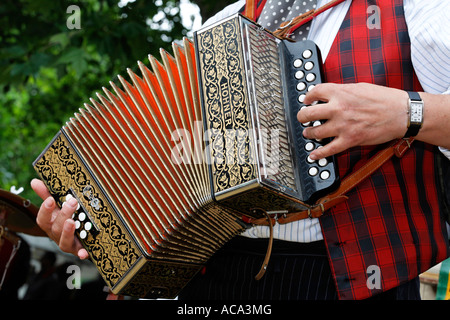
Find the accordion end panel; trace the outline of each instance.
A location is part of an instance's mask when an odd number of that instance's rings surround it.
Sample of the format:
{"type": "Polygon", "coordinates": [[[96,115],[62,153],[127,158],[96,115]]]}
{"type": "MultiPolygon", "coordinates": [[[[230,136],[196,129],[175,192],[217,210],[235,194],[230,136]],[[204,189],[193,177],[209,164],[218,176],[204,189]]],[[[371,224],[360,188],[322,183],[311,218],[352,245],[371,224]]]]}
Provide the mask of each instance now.
{"type": "Polygon", "coordinates": [[[197,273],[204,265],[181,263],[166,261],[160,261],[142,258],[139,264],[138,272],[130,272],[128,281],[124,281],[122,285],[112,288],[112,293],[151,299],[162,298],[171,299],[175,298],[178,294],[197,273]]]}
{"type": "Polygon", "coordinates": [[[76,232],[82,243],[89,253],[91,260],[97,267],[101,275],[109,287],[114,287],[136,264],[142,255],[141,251],[135,243],[131,241],[128,232],[121,222],[115,215],[114,211],[102,191],[85,166],[70,146],[69,142],[61,131],[60,131],[40,156],[34,163],[34,167],[41,179],[47,186],[50,192],[59,206],[63,206],[68,197],[76,197],[80,205],[76,212],[78,218],[83,224],[76,232]]]}
{"type": "Polygon", "coordinates": [[[41,179],[47,186],[50,192],[59,206],[63,206],[69,197],[75,197],[80,205],[73,218],[79,226],[76,233],[81,242],[88,252],[91,260],[96,266],[103,279],[114,294],[120,294],[143,297],[156,297],[173,298],[201,268],[200,264],[174,262],[149,259],[144,254],[140,246],[124,225],[107,198],[83,162],[74,151],[64,134],[60,131],[33,164],[36,171],[41,179]]]}

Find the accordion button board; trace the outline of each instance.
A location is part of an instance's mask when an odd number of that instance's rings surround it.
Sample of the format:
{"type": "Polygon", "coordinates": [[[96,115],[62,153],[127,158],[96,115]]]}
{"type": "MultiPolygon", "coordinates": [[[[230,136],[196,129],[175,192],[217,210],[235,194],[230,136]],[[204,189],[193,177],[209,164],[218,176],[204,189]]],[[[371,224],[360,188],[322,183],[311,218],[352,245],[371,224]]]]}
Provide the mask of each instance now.
{"type": "Polygon", "coordinates": [[[311,152],[329,142],[329,139],[315,140],[306,139],[303,135],[303,131],[306,127],[315,126],[319,126],[324,122],[319,120],[306,123],[299,123],[297,119],[297,113],[302,108],[310,108],[320,104],[316,102],[309,106],[304,104],[305,95],[323,81],[322,62],[320,51],[316,44],[310,40],[298,42],[291,42],[284,39],[281,51],[284,56],[284,70],[286,87],[285,94],[288,98],[287,109],[286,107],[287,119],[291,128],[289,131],[294,147],[295,156],[298,162],[298,170],[299,178],[304,187],[302,193],[303,201],[311,203],[335,188],[338,182],[336,162],[333,157],[321,159],[316,161],[310,159],[309,155],[311,152]]]}
{"type": "Polygon", "coordinates": [[[75,211],[72,216],[75,223],[75,228],[77,236],[81,239],[86,239],[90,233],[93,237],[99,233],[99,228],[90,216],[88,212],[81,203],[72,189],[69,189],[66,195],[62,201],[61,206],[64,206],[71,199],[75,199],[77,202],[77,207],[75,211]]]}

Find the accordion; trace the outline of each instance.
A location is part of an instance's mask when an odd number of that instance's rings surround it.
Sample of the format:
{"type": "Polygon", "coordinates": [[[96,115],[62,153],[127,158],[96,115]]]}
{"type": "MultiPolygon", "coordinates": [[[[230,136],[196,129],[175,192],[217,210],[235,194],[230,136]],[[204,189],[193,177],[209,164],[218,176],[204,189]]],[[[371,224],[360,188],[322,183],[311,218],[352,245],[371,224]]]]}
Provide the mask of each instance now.
{"type": "Polygon", "coordinates": [[[121,87],[111,82],[112,91],[106,88],[82,108],[66,123],[32,165],[60,206],[71,197],[77,198],[79,205],[73,217],[77,227],[76,233],[106,283],[115,294],[154,298],[174,298],[212,255],[233,237],[249,227],[248,218],[264,218],[258,207],[268,213],[304,211],[319,197],[330,192],[339,183],[333,158],[310,161],[307,154],[327,141],[307,141],[302,134],[304,127],[317,124],[299,124],[296,117],[306,92],[322,81],[320,52],[312,41],[294,42],[279,38],[243,16],[237,14],[195,33],[193,40],[184,39],[182,43],[173,43],[173,55],[161,49],[161,60],[149,56],[151,69],[138,61],[141,76],[128,69],[131,82],[118,75],[121,87]]]}

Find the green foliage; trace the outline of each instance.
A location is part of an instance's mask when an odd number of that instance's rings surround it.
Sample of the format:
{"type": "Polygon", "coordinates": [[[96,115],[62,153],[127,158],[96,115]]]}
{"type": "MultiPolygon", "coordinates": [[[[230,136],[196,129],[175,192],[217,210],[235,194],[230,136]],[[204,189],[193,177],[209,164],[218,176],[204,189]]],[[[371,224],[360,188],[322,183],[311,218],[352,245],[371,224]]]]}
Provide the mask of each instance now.
{"type": "Polygon", "coordinates": [[[233,3],[237,1],[233,0],[217,0],[213,1],[209,0],[192,0],[192,2],[196,4],[200,8],[200,12],[203,19],[203,21],[205,21],[224,8],[228,5],[232,4],[233,3]]]}
{"type": "Polygon", "coordinates": [[[32,167],[32,163],[66,121],[91,97],[118,74],[126,75],[125,68],[137,69],[136,61],[140,60],[146,63],[148,54],[159,57],[159,47],[169,49],[172,42],[183,37],[187,31],[181,24],[178,0],[163,0],[151,1],[137,0],[124,6],[118,6],[119,0],[86,0],[82,1],[44,0],[2,0],[0,7],[0,188],[8,190],[12,185],[24,187],[26,191],[22,195],[37,204],[41,203],[29,186],[29,182],[36,175],[32,167]],[[73,11],[66,12],[71,4],[79,7],[79,16],[73,16],[73,11]],[[68,28],[78,18],[80,28],[68,28]]]}

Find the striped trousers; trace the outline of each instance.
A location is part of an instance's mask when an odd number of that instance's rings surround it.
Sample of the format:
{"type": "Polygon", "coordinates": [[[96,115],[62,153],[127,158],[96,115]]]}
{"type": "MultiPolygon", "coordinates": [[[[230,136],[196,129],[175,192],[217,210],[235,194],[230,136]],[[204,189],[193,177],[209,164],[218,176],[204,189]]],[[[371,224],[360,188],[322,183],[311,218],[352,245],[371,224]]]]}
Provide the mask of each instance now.
{"type": "MultiPolygon", "coordinates": [[[[254,278],[260,269],[266,252],[268,243],[268,239],[251,239],[238,236],[231,240],[210,259],[203,270],[187,285],[179,295],[178,300],[333,300],[337,300],[338,296],[330,269],[324,241],[309,243],[297,243],[278,240],[274,240],[271,258],[265,274],[259,281],[254,278]]],[[[374,297],[371,299],[420,299],[418,279],[374,297]]]]}

